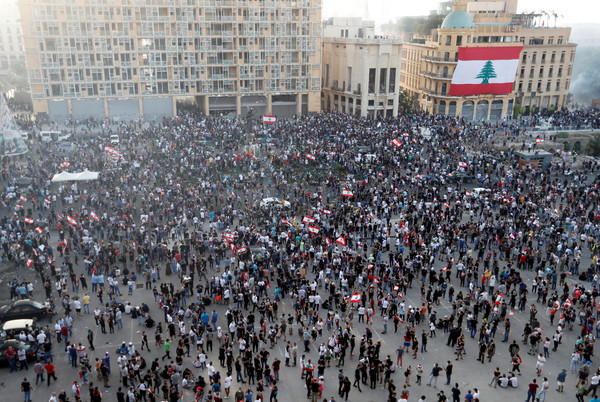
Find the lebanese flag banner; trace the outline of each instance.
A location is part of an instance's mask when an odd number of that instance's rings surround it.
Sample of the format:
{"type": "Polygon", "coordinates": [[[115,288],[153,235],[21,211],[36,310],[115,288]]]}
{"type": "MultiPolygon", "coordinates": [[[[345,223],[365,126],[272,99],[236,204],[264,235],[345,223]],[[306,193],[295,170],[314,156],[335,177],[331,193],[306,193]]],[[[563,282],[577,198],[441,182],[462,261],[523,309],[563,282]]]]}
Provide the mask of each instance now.
{"type": "Polygon", "coordinates": [[[90,217],[95,221],[99,221],[99,216],[98,218],[97,214],[93,211],[90,212],[90,217]]]}
{"type": "Polygon", "coordinates": [[[47,198],[44,198],[44,202],[48,205],[51,205],[52,201],[47,198]]]}
{"type": "Polygon", "coordinates": [[[229,246],[234,255],[236,255],[236,248],[234,244],[232,243],[230,243],[229,246]]]}
{"type": "Polygon", "coordinates": [[[313,234],[318,234],[320,229],[318,227],[312,226],[308,226],[308,231],[313,234]]]}
{"type": "Polygon", "coordinates": [[[62,162],[64,163],[61,163],[59,167],[62,168],[66,168],[70,167],[70,162],[66,161],[62,162]]]}
{"type": "Polygon", "coordinates": [[[67,215],[67,219],[68,223],[74,226],[78,225],[77,224],[77,221],[72,217],[69,215],[67,215]]]}
{"type": "Polygon", "coordinates": [[[39,227],[36,227],[35,231],[40,234],[44,233],[43,232],[43,229],[42,228],[38,226],[39,227]]]}
{"type": "Polygon", "coordinates": [[[355,303],[359,303],[361,300],[361,295],[358,293],[354,293],[350,298],[350,302],[355,303]]]}
{"type": "Polygon", "coordinates": [[[346,197],[353,197],[353,193],[352,191],[347,189],[343,189],[342,191],[342,195],[346,197]]]}
{"type": "Polygon", "coordinates": [[[458,164],[459,167],[462,168],[467,168],[468,166],[468,164],[462,161],[459,161],[458,164]]]}
{"type": "Polygon", "coordinates": [[[26,203],[28,199],[23,195],[21,195],[20,198],[21,201],[25,203],[25,201],[26,203]]]}
{"type": "Polygon", "coordinates": [[[272,115],[263,115],[263,124],[272,124],[276,123],[276,116],[272,115]]]}
{"type": "Polygon", "coordinates": [[[308,216],[304,216],[303,220],[301,221],[304,223],[311,223],[315,222],[315,218],[310,217],[308,216]]]}
{"type": "Polygon", "coordinates": [[[281,224],[288,226],[290,226],[291,228],[292,224],[290,222],[285,219],[282,218],[281,220],[281,224]]]}
{"type": "Polygon", "coordinates": [[[401,147],[401,143],[396,137],[393,141],[392,139],[392,144],[396,147],[400,148],[401,147]]]}
{"type": "Polygon", "coordinates": [[[32,268],[31,267],[34,261],[30,259],[27,259],[26,263],[28,268],[32,268]]]}
{"type": "Polygon", "coordinates": [[[317,158],[312,154],[306,154],[306,158],[314,161],[317,158]]]}
{"type": "Polygon", "coordinates": [[[327,237],[325,239],[326,241],[326,245],[328,249],[331,245],[331,242],[329,238],[327,237]]]}
{"type": "Polygon", "coordinates": [[[336,244],[337,243],[345,247],[346,245],[346,239],[342,236],[341,236],[336,240],[336,244]]]}
{"type": "Polygon", "coordinates": [[[544,141],[544,139],[542,138],[536,138],[536,143],[543,143],[544,141]]]}
{"type": "Polygon", "coordinates": [[[24,220],[25,222],[29,224],[33,224],[34,222],[34,220],[33,219],[29,217],[25,217],[24,220]]]}
{"type": "Polygon", "coordinates": [[[17,209],[22,209],[24,208],[23,205],[19,204],[16,204],[15,207],[17,209]]]}
{"type": "Polygon", "coordinates": [[[459,53],[458,64],[453,74],[448,96],[465,96],[485,94],[493,94],[500,95],[512,92],[519,61],[522,46],[512,46],[508,47],[459,47],[459,53]]]}
{"type": "Polygon", "coordinates": [[[466,196],[471,196],[471,192],[467,191],[465,193],[466,196]]]}
{"type": "Polygon", "coordinates": [[[246,246],[243,246],[241,247],[236,250],[237,255],[238,254],[243,254],[247,252],[248,250],[246,246]]]}
{"type": "Polygon", "coordinates": [[[326,215],[332,214],[331,213],[331,211],[327,209],[323,209],[323,213],[326,215]]]}

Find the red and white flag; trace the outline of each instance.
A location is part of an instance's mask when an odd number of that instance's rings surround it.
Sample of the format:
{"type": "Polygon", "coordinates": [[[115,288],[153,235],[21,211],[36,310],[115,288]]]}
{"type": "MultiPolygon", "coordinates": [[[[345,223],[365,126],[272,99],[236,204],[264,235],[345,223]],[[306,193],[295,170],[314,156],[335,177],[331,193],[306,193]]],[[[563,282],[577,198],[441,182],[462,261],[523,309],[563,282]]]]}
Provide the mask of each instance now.
{"type": "Polygon", "coordinates": [[[241,246],[243,247],[239,247],[236,251],[237,254],[243,254],[247,252],[248,250],[246,246],[241,246]]]}
{"type": "Polygon", "coordinates": [[[468,164],[462,161],[459,161],[458,164],[459,167],[462,168],[467,168],[468,166],[468,164]]]}
{"type": "Polygon", "coordinates": [[[229,246],[234,255],[236,255],[236,248],[234,244],[232,243],[230,243],[229,246]]]}
{"type": "Polygon", "coordinates": [[[303,220],[301,221],[304,223],[311,223],[315,222],[315,218],[310,217],[308,216],[304,216],[303,220]]]}
{"type": "Polygon", "coordinates": [[[564,307],[570,307],[572,304],[571,300],[569,299],[571,298],[567,298],[564,303],[564,307]]]}
{"type": "Polygon", "coordinates": [[[52,201],[50,199],[46,198],[44,198],[44,202],[48,205],[51,205],[52,201]]]}
{"type": "Polygon", "coordinates": [[[510,310],[509,314],[507,315],[510,316],[511,316],[515,314],[513,310],[510,310]]]}
{"type": "Polygon", "coordinates": [[[20,196],[20,201],[25,202],[23,203],[27,202],[28,199],[23,195],[20,196]]]}
{"type": "Polygon", "coordinates": [[[336,244],[337,243],[345,247],[346,245],[346,239],[342,236],[341,236],[336,240],[336,244]]]}
{"type": "Polygon", "coordinates": [[[331,245],[331,240],[327,237],[325,239],[326,241],[326,245],[328,249],[331,245]]]}
{"type": "Polygon", "coordinates": [[[24,220],[25,222],[29,224],[33,224],[34,222],[34,220],[33,219],[29,217],[25,217],[24,220]]]}
{"type": "Polygon", "coordinates": [[[342,195],[346,197],[353,197],[353,193],[352,191],[347,189],[343,189],[342,191],[342,195]]]}
{"type": "Polygon", "coordinates": [[[458,64],[453,74],[448,96],[466,96],[486,94],[504,95],[512,92],[519,61],[522,46],[512,46],[508,47],[459,47],[458,64]]]}
{"type": "Polygon", "coordinates": [[[66,161],[62,162],[64,163],[61,163],[59,167],[62,168],[66,168],[70,167],[70,162],[66,161]]]}
{"type": "Polygon", "coordinates": [[[332,214],[331,213],[331,211],[327,209],[323,209],[323,213],[326,215],[332,214]]]}
{"type": "Polygon", "coordinates": [[[23,205],[19,204],[16,204],[15,207],[17,209],[22,209],[24,208],[23,205]]]}
{"type": "Polygon", "coordinates": [[[91,211],[90,214],[91,219],[93,219],[95,221],[99,221],[99,217],[97,215],[94,211],[91,211]]]}
{"type": "Polygon", "coordinates": [[[34,261],[28,258],[26,262],[28,268],[32,268],[31,267],[34,261]]]}
{"type": "Polygon", "coordinates": [[[281,220],[281,224],[288,226],[290,226],[291,228],[292,224],[290,222],[285,219],[282,218],[281,220]]]}
{"type": "Polygon", "coordinates": [[[313,234],[318,234],[320,229],[318,227],[312,226],[308,226],[308,231],[313,234]]]}
{"type": "Polygon", "coordinates": [[[67,215],[67,219],[68,223],[74,226],[78,225],[77,224],[77,221],[72,217],[69,215],[67,215]]]}
{"type": "Polygon", "coordinates": [[[467,191],[465,193],[466,196],[471,196],[471,192],[467,191]]]}
{"type": "Polygon", "coordinates": [[[307,152],[306,157],[308,159],[314,161],[316,159],[315,155],[312,154],[308,154],[307,152]]]}
{"type": "Polygon", "coordinates": [[[360,293],[354,293],[350,298],[350,302],[355,303],[359,303],[361,301],[361,297],[360,293]]]}
{"type": "Polygon", "coordinates": [[[44,233],[43,232],[43,229],[42,228],[38,226],[38,227],[35,228],[35,231],[40,234],[44,233]]]}
{"type": "Polygon", "coordinates": [[[400,148],[401,146],[401,142],[396,138],[392,140],[392,144],[396,147],[400,148]]]}
{"type": "Polygon", "coordinates": [[[401,135],[404,135],[402,136],[406,138],[410,137],[410,134],[406,132],[405,132],[401,135]]]}
{"type": "Polygon", "coordinates": [[[272,115],[263,115],[263,124],[272,124],[276,123],[276,116],[272,115]]]}
{"type": "Polygon", "coordinates": [[[544,141],[544,139],[542,138],[536,138],[536,143],[543,143],[544,141]]]}

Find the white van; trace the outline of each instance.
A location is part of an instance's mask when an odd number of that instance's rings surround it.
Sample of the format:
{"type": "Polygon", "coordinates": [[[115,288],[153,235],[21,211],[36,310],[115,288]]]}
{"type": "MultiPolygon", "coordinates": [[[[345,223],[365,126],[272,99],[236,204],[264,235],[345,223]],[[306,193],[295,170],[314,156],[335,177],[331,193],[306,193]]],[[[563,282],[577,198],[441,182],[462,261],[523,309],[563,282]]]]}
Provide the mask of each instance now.
{"type": "Polygon", "coordinates": [[[52,142],[54,138],[58,138],[58,136],[62,134],[61,132],[57,131],[41,131],[40,134],[42,143],[43,142],[52,142]]]}

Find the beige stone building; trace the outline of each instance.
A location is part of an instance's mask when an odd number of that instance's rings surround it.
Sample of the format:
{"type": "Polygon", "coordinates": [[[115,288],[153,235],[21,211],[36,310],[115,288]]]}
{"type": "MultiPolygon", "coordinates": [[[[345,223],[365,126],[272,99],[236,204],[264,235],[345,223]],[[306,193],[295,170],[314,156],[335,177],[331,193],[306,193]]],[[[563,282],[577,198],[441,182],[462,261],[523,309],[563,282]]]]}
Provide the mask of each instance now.
{"type": "Polygon", "coordinates": [[[322,110],[367,116],[397,116],[398,110],[399,77],[400,71],[401,42],[397,39],[383,37],[375,35],[374,21],[364,21],[359,18],[331,18],[324,23],[323,52],[323,67],[322,102],[321,106],[322,110]]]}
{"type": "Polygon", "coordinates": [[[543,15],[529,14],[516,14],[517,0],[495,1],[491,2],[460,0],[438,30],[433,31],[431,37],[417,38],[403,45],[402,56],[401,87],[416,97],[419,106],[428,112],[452,115],[458,115],[474,120],[500,119],[513,114],[515,106],[520,106],[525,113],[542,108],[560,108],[566,106],[575,52],[576,44],[569,42],[571,28],[547,26],[553,21],[544,20],[543,15]],[[459,47],[519,46],[523,46],[512,93],[502,95],[449,96],[449,87],[457,64],[459,47]]]}
{"type": "Polygon", "coordinates": [[[319,111],[321,82],[321,0],[30,0],[19,0],[25,51],[35,113],[48,113],[51,119],[98,117],[117,117],[127,120],[143,117],[149,119],[176,114],[177,101],[193,102],[205,113],[245,114],[250,107],[257,114],[293,115],[319,111]]]}

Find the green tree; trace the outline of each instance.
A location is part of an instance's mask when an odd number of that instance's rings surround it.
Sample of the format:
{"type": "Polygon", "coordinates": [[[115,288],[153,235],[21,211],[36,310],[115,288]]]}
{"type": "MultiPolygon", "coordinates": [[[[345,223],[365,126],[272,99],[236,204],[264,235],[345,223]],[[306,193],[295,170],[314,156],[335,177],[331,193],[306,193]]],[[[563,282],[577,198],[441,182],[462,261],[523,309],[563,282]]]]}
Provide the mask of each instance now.
{"type": "Polygon", "coordinates": [[[597,135],[587,144],[586,149],[588,154],[595,156],[600,156],[600,136],[598,135],[597,135]]]}
{"type": "Polygon", "coordinates": [[[412,96],[406,91],[400,91],[399,95],[399,99],[398,106],[400,113],[407,113],[414,109],[415,108],[416,100],[416,96],[412,96]]]}
{"type": "Polygon", "coordinates": [[[497,76],[495,72],[494,67],[492,62],[488,60],[480,72],[475,78],[479,78],[483,79],[482,84],[489,84],[489,79],[492,78],[496,78],[497,76]]]}

